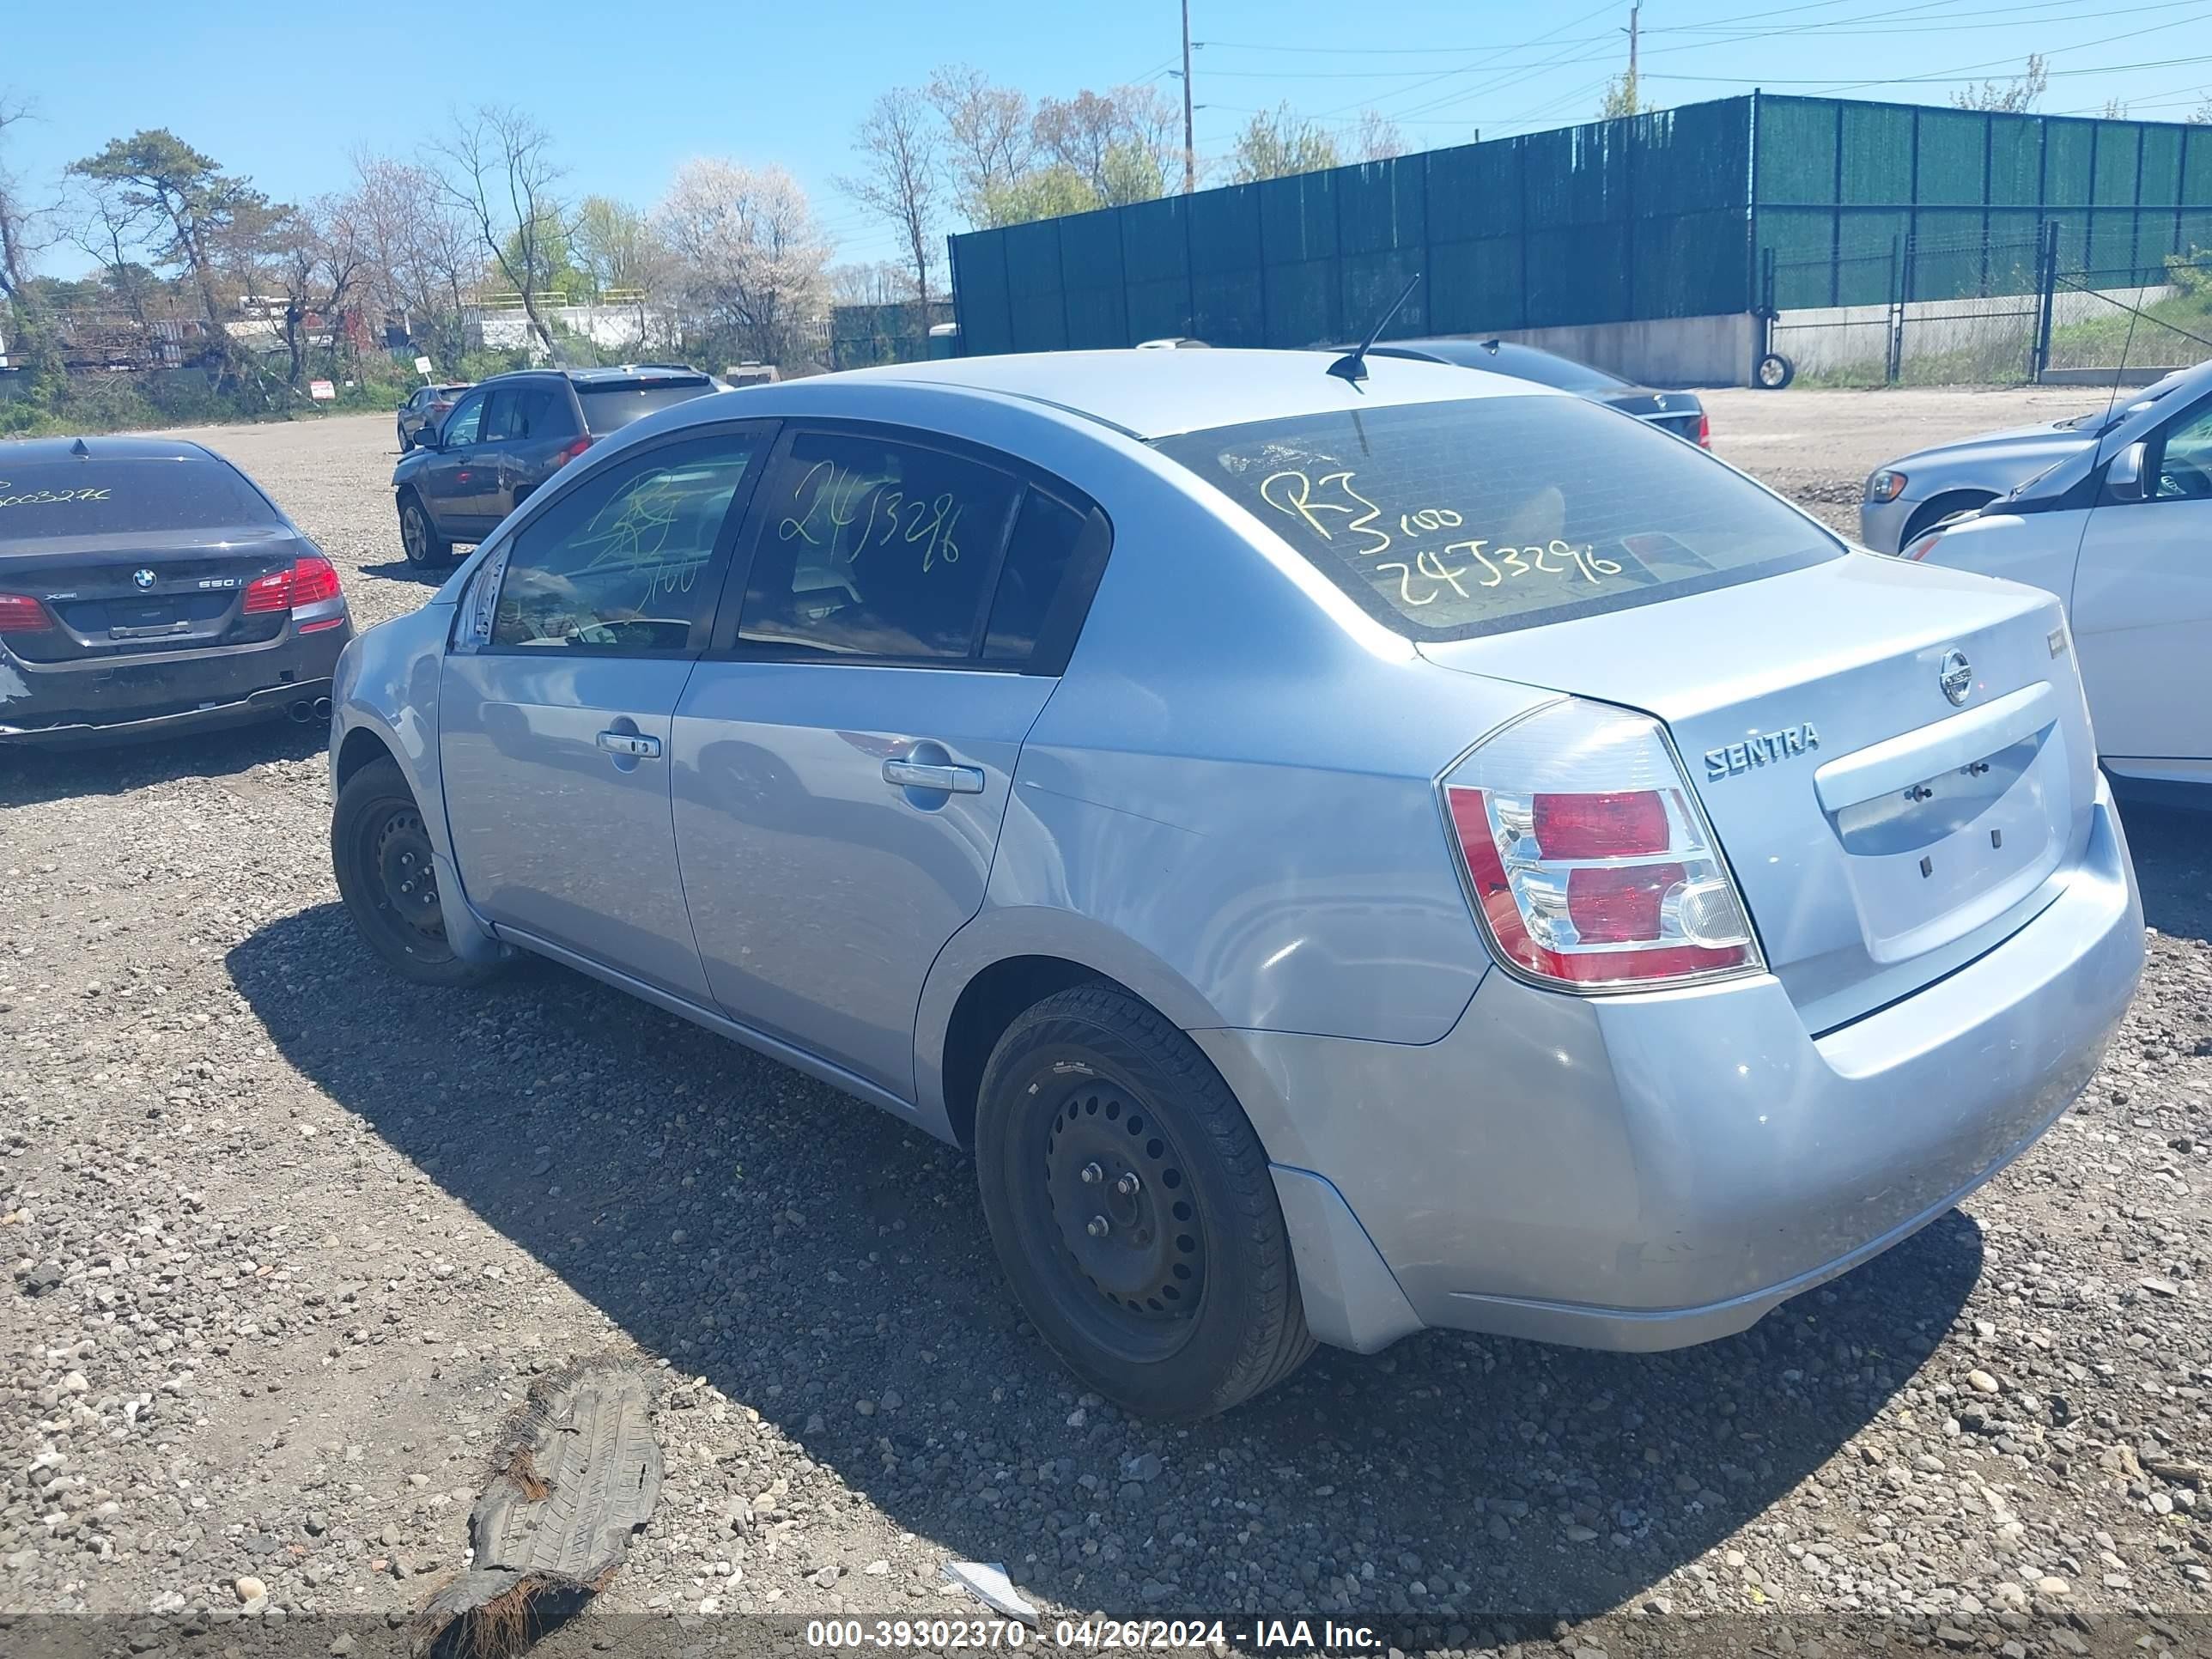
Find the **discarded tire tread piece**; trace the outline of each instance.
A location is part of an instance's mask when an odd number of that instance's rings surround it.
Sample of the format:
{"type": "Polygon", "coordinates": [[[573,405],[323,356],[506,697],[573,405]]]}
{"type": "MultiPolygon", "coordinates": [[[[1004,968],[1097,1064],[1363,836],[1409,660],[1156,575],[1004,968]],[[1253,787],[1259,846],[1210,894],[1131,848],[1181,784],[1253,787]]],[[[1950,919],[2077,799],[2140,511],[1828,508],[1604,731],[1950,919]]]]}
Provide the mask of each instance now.
{"type": "Polygon", "coordinates": [[[651,1425],[652,1386],[644,1372],[620,1358],[597,1358],[576,1364],[537,1382],[499,1437],[490,1480],[470,1516],[472,1568],[436,1591],[414,1623],[411,1646],[416,1655],[446,1659],[510,1659],[603,1588],[621,1564],[630,1534],[647,1522],[658,1497],[662,1476],[661,1455],[651,1425]]]}

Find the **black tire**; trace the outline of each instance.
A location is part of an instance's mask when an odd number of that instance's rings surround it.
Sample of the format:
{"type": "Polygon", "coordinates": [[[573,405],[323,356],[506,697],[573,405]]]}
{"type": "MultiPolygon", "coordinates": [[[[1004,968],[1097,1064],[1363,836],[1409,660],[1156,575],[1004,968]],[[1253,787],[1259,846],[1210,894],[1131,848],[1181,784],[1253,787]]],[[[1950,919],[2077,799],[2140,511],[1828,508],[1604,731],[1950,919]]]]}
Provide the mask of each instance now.
{"type": "Polygon", "coordinates": [[[418,984],[449,989],[483,981],[496,972],[496,964],[471,963],[455,956],[446,939],[428,841],[417,805],[397,763],[387,757],[364,765],[340,788],[331,823],[331,853],[336,881],[347,911],[365,943],[402,977],[418,984]]]}
{"type": "Polygon", "coordinates": [[[1992,493],[1965,491],[1935,497],[1917,509],[1907,522],[1898,544],[1900,551],[1927,532],[1946,523],[1978,511],[1996,498],[1992,493]]]}
{"type": "Polygon", "coordinates": [[[403,551],[407,562],[416,568],[434,568],[451,561],[453,543],[438,534],[434,523],[417,495],[410,488],[399,496],[398,513],[403,551]]]}
{"type": "Polygon", "coordinates": [[[1780,353],[1768,352],[1761,356],[1754,367],[1753,385],[1761,389],[1777,391],[1787,388],[1794,380],[1796,369],[1793,361],[1780,353]]]}
{"type": "Polygon", "coordinates": [[[997,1252],[1018,1301],[1049,1346],[1087,1385],[1121,1407],[1147,1418],[1192,1419],[1223,1412],[1285,1379],[1312,1352],[1287,1236],[1263,1148],[1236,1098],[1190,1038],[1154,1011],[1116,988],[1087,984],[1048,997],[1018,1017],[996,1045],[981,1080],[975,1132],[981,1200],[997,1252]]]}
{"type": "Polygon", "coordinates": [[[396,434],[400,453],[404,455],[410,451],[413,446],[411,438],[404,427],[396,422],[396,434]]]}

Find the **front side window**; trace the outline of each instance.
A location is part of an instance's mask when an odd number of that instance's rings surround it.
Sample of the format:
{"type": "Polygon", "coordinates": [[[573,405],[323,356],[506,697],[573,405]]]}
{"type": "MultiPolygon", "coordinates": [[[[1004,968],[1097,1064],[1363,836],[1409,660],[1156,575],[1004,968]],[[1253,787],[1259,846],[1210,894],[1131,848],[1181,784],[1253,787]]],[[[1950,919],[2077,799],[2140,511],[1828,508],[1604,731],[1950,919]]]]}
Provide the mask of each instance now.
{"type": "Polygon", "coordinates": [[[801,431],[775,474],[765,481],[756,514],[759,527],[738,633],[743,641],[845,657],[933,659],[973,657],[979,649],[985,605],[1022,485],[1004,471],[947,452],[868,434],[801,431]]]}
{"type": "Polygon", "coordinates": [[[1227,494],[1387,627],[1416,640],[1460,639],[1661,600],[1843,556],[1843,545],[1819,526],[1696,448],[1634,419],[1570,396],[1524,395],[1401,405],[1291,417],[1179,434],[1158,441],[1155,447],[1227,494]]]}
{"type": "Polygon", "coordinates": [[[2212,404],[2207,404],[2172,428],[2164,439],[2154,493],[2157,499],[2212,499],[2212,404]]]}
{"type": "Polygon", "coordinates": [[[501,388],[491,393],[486,405],[480,432],[480,441],[486,442],[503,441],[516,436],[516,417],[520,400],[527,394],[517,388],[501,388]]]}
{"type": "Polygon", "coordinates": [[[611,467],[562,495],[514,534],[490,632],[494,647],[589,651],[627,654],[682,651],[713,604],[709,568],[732,501],[760,447],[757,435],[736,433],[664,447],[611,467]]]}
{"type": "Polygon", "coordinates": [[[441,442],[448,447],[472,445],[477,441],[488,393],[478,393],[465,399],[452,411],[441,429],[441,442]]]}

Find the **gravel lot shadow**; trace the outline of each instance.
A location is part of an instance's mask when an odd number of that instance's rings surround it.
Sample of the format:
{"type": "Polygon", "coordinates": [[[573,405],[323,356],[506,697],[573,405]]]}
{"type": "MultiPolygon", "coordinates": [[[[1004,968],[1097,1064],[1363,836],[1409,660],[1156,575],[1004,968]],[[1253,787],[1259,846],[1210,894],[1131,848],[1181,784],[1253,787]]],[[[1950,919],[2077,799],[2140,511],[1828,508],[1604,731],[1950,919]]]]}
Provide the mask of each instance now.
{"type": "Polygon", "coordinates": [[[88,795],[115,795],[179,779],[228,777],[271,761],[304,759],[325,750],[328,743],[328,722],[280,720],[225,730],[58,750],[0,744],[0,809],[88,795]]]}
{"type": "Polygon", "coordinates": [[[451,576],[455,566],[473,550],[464,549],[453,562],[426,568],[414,566],[403,558],[360,567],[359,574],[403,582],[430,591],[437,589],[451,576]]]}
{"type": "Polygon", "coordinates": [[[2148,926],[2171,936],[2212,942],[2212,811],[2123,797],[2120,808],[2148,926]]]}
{"type": "Polygon", "coordinates": [[[280,919],[232,949],[228,973],[289,1062],[639,1342],[759,1411],[896,1522],[963,1559],[1005,1561],[1033,1595],[1120,1613],[1331,1607],[1364,1572],[1414,1614],[1583,1616],[1632,1596],[1743,1526],[1865,1426],[1956,1318],[1982,1264],[1980,1231],[1955,1211],[1902,1247],[1731,1340],[1677,1353],[1632,1358],[1429,1333],[1368,1358],[1323,1350],[1289,1385],[1224,1419],[1185,1428],[1135,1422],[1077,1392],[1004,1292],[963,1156],[780,1066],[562,969],[527,963],[489,989],[442,995],[402,986],[374,967],[335,904],[280,919]]]}

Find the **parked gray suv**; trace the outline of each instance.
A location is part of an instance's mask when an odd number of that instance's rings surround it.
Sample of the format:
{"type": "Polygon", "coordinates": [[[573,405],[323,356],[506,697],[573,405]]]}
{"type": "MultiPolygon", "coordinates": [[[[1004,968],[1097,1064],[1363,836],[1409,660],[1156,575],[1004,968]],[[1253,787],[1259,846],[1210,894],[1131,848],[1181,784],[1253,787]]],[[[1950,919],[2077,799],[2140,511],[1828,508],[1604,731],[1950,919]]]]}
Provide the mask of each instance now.
{"type": "Polygon", "coordinates": [[[422,427],[395,469],[392,481],[403,549],[408,562],[422,568],[447,563],[455,545],[478,543],[518,504],[593,443],[648,413],[716,391],[718,384],[703,372],[678,365],[628,365],[614,368],[532,370],[492,377],[460,397],[441,421],[422,427]]]}
{"type": "Polygon", "coordinates": [[[1704,451],[1573,396],[1497,374],[1376,356],[1355,377],[1308,352],[1136,350],[939,361],[745,389],[642,420],[526,502],[425,606],[349,647],[334,689],[332,854],[338,890],[368,947],[416,982],[459,987],[522,950],[562,963],[788,1063],[976,1155],[978,1205],[1024,1313],[1091,1389],[1145,1413],[1220,1411],[1290,1374],[1316,1340],[1370,1352],[1425,1325],[1643,1350],[1724,1336],[1929,1223],[2033,1141],[2085,1085],[2131,996],[2145,950],[2140,905],[2054,595],[1862,552],[1704,451]]]}

